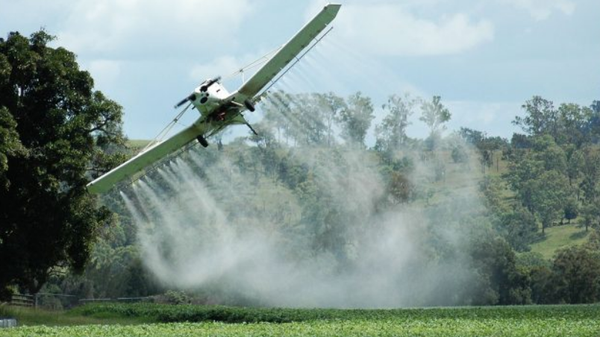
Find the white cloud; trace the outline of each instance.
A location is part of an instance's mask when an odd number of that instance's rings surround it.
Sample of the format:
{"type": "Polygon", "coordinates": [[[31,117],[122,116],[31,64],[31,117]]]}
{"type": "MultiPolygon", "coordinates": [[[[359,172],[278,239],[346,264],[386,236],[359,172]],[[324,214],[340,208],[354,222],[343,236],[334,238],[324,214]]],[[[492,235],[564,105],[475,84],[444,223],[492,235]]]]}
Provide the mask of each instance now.
{"type": "Polygon", "coordinates": [[[228,76],[233,72],[241,68],[242,62],[238,59],[232,56],[222,56],[215,59],[208,63],[197,64],[193,66],[190,72],[190,78],[195,80],[204,79],[209,77],[213,77],[217,75],[224,77],[228,76]]]}
{"type": "Polygon", "coordinates": [[[117,61],[109,60],[97,60],[90,62],[89,66],[85,67],[93,76],[96,87],[108,88],[112,86],[117,81],[119,76],[121,73],[121,62],[117,61]]]}
{"type": "MultiPolygon", "coordinates": [[[[334,24],[345,40],[355,46],[371,54],[384,55],[409,55],[413,56],[457,54],[494,39],[494,28],[491,22],[485,19],[473,20],[467,14],[459,12],[439,16],[435,19],[422,17],[415,14],[405,6],[390,2],[379,2],[366,5],[362,2],[343,5],[334,24]]],[[[322,2],[318,0],[310,9],[314,12],[322,2]]]]}
{"type": "Polygon", "coordinates": [[[549,18],[555,10],[569,16],[573,14],[576,6],[574,2],[569,0],[500,0],[503,2],[524,10],[528,11],[532,18],[537,21],[541,21],[549,18]]]}
{"type": "Polygon", "coordinates": [[[97,55],[101,57],[134,58],[181,57],[177,53],[193,53],[206,52],[206,45],[223,44],[232,44],[232,38],[243,19],[251,10],[248,0],[234,0],[218,1],[184,0],[162,1],[120,0],[88,1],[80,0],[69,5],[69,10],[58,34],[62,43],[76,51],[97,55]]]}

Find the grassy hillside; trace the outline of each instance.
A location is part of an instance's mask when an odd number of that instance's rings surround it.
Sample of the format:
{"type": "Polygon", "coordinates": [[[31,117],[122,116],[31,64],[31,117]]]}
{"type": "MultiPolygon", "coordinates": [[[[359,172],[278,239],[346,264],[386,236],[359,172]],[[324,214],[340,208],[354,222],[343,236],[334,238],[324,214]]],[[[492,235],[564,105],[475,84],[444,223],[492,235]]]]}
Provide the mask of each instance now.
{"type": "Polygon", "coordinates": [[[532,252],[540,253],[543,257],[548,259],[552,258],[555,252],[559,249],[582,244],[586,242],[589,233],[584,229],[572,224],[570,225],[564,225],[547,228],[545,231],[545,237],[539,241],[531,245],[532,252]]]}
{"type": "MultiPolygon", "coordinates": [[[[545,259],[551,259],[557,250],[576,245],[580,245],[586,242],[589,233],[582,228],[577,226],[577,218],[571,224],[559,225],[545,229],[545,235],[540,237],[538,241],[531,245],[531,251],[540,253],[545,259]]],[[[501,151],[496,151],[493,156],[493,164],[486,172],[488,175],[500,177],[508,172],[508,161],[502,159],[502,155],[501,151]]],[[[508,205],[514,202],[514,192],[507,188],[502,191],[502,201],[508,205]]]]}

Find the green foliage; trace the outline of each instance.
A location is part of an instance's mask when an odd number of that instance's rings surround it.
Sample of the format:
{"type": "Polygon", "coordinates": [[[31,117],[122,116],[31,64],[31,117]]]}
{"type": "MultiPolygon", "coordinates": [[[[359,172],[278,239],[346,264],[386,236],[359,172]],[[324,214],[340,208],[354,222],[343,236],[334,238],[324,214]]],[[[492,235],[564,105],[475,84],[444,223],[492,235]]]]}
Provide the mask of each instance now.
{"type": "Polygon", "coordinates": [[[74,54],[63,48],[50,48],[46,44],[54,39],[43,30],[33,34],[28,39],[16,33],[10,33],[7,39],[0,41],[0,139],[0,198],[3,202],[0,214],[0,258],[5,262],[0,278],[0,292],[9,285],[18,284],[23,291],[36,293],[46,281],[52,268],[58,265],[67,266],[77,271],[83,270],[97,230],[109,214],[105,209],[97,209],[94,199],[86,193],[85,186],[89,178],[89,169],[97,173],[106,169],[106,165],[98,165],[97,159],[104,156],[103,150],[122,143],[121,122],[121,107],[93,89],[93,81],[88,72],[79,69],[74,54]]]}
{"type": "Polygon", "coordinates": [[[464,163],[468,161],[469,157],[467,152],[464,146],[459,145],[455,145],[452,149],[451,156],[452,158],[455,163],[464,163]]]}
{"type": "Polygon", "coordinates": [[[375,131],[377,138],[375,148],[380,151],[385,152],[389,152],[401,149],[401,147],[406,145],[408,141],[408,137],[406,133],[407,128],[410,124],[409,119],[414,112],[414,107],[417,103],[417,100],[412,98],[407,94],[400,96],[394,94],[389,96],[387,103],[382,105],[382,109],[387,112],[380,125],[376,126],[375,131]]]}
{"type": "Polygon", "coordinates": [[[596,202],[598,195],[598,185],[600,178],[600,153],[596,150],[587,147],[583,155],[584,159],[581,171],[582,171],[583,177],[579,185],[580,188],[583,193],[583,197],[586,204],[592,203],[596,202]]]}
{"type": "Polygon", "coordinates": [[[197,322],[214,321],[226,323],[256,323],[260,322],[277,323],[304,322],[323,320],[366,320],[417,319],[449,318],[460,319],[511,319],[525,318],[532,319],[558,317],[562,317],[566,320],[571,319],[587,319],[596,318],[600,310],[599,306],[547,306],[541,307],[535,306],[491,307],[483,308],[479,307],[404,309],[313,309],[291,308],[250,308],[219,306],[175,305],[144,303],[127,304],[123,303],[100,303],[89,304],[70,310],[69,314],[94,317],[108,316],[112,315],[124,317],[147,317],[152,318],[159,322],[197,322]]]}
{"type": "Polygon", "coordinates": [[[508,243],[503,238],[482,235],[475,238],[471,245],[471,254],[475,268],[482,279],[483,283],[488,286],[479,289],[480,293],[473,296],[475,303],[481,305],[490,304],[499,304],[503,305],[514,304],[527,304],[531,303],[531,292],[528,278],[523,269],[517,267],[516,256],[508,243]]]}
{"type": "Polygon", "coordinates": [[[583,247],[569,247],[558,252],[554,260],[552,268],[553,272],[553,282],[556,287],[554,290],[554,300],[559,303],[595,303],[600,301],[600,251],[583,247]]]}
{"type": "MultiPolygon", "coordinates": [[[[7,108],[2,106],[0,109],[0,189],[8,189],[10,184],[6,174],[8,170],[8,157],[18,155],[24,151],[24,149],[20,142],[16,128],[17,124],[13,117],[10,113],[7,108]]],[[[0,58],[4,55],[0,54],[0,58]]]]}
{"type": "Polygon", "coordinates": [[[429,127],[430,131],[430,138],[445,129],[444,123],[448,122],[451,118],[451,114],[447,108],[441,103],[441,96],[433,96],[431,101],[423,101],[421,105],[421,115],[419,119],[425,123],[429,127]]]}
{"type": "Polygon", "coordinates": [[[479,158],[485,173],[485,168],[490,167],[493,163],[493,157],[494,151],[503,150],[508,148],[508,143],[506,140],[499,137],[489,137],[483,132],[467,128],[461,127],[458,133],[467,143],[476,147],[480,155],[479,158]]]}
{"type": "Polygon", "coordinates": [[[577,218],[579,214],[579,204],[577,200],[572,196],[567,199],[565,204],[564,207],[564,219],[567,219],[568,223],[570,224],[572,220],[577,218]]]}
{"type": "Polygon", "coordinates": [[[553,222],[562,218],[566,201],[569,195],[568,182],[565,176],[555,171],[546,171],[536,179],[531,182],[532,196],[532,201],[536,215],[538,216],[542,224],[542,234],[546,228],[552,226],[553,222]]]}
{"type": "Polygon", "coordinates": [[[370,97],[365,97],[362,93],[358,92],[357,93],[350,95],[347,100],[347,104],[340,112],[337,119],[342,127],[342,137],[352,146],[358,146],[363,147],[365,138],[368,130],[374,117],[374,110],[370,97]]]}
{"type": "Polygon", "coordinates": [[[109,317],[116,312],[120,317],[155,316],[162,311],[168,312],[174,323],[131,325],[88,325],[65,327],[31,326],[0,330],[0,336],[16,336],[45,335],[64,336],[83,335],[106,336],[129,336],[134,335],[157,336],[173,335],[182,336],[214,335],[221,336],[279,336],[283,335],[306,336],[329,336],[333,335],[356,336],[470,336],[492,335],[497,336],[562,336],[566,335],[595,336],[600,328],[597,318],[600,310],[598,306],[537,306],[478,308],[450,308],[375,310],[293,309],[257,309],[245,308],[142,305],[114,305],[110,304],[79,309],[67,315],[89,315],[101,317],[109,317]]]}
{"type": "Polygon", "coordinates": [[[580,223],[585,228],[586,232],[591,228],[600,229],[600,205],[593,203],[588,203],[583,206],[581,210],[582,220],[580,223]]]}
{"type": "Polygon", "coordinates": [[[502,213],[499,222],[499,231],[504,234],[506,239],[516,251],[527,251],[530,249],[529,245],[534,242],[537,237],[538,228],[535,217],[531,213],[521,206],[519,205],[514,210],[510,210],[505,213],[502,213]]]}
{"type": "Polygon", "coordinates": [[[554,106],[553,102],[545,99],[539,96],[535,96],[529,100],[522,106],[526,113],[525,117],[515,117],[513,124],[521,127],[528,135],[535,136],[548,135],[553,138],[556,143],[562,146],[568,144],[574,145],[578,150],[585,144],[593,141],[597,138],[599,130],[596,124],[597,113],[594,109],[594,105],[590,108],[571,103],[562,103],[557,110],[554,106]]]}
{"type": "Polygon", "coordinates": [[[191,303],[191,300],[189,296],[185,293],[181,291],[176,291],[170,290],[166,292],[164,296],[167,303],[172,304],[187,304],[191,303]]]}
{"type": "Polygon", "coordinates": [[[524,117],[517,116],[513,122],[513,124],[521,127],[527,134],[534,135],[548,134],[555,135],[558,130],[558,113],[553,106],[553,102],[545,99],[539,96],[534,96],[531,100],[527,101],[522,107],[526,112],[526,116],[524,117]]]}
{"type": "Polygon", "coordinates": [[[388,185],[388,194],[391,201],[393,204],[405,203],[411,200],[414,196],[414,189],[413,184],[406,176],[399,172],[392,172],[391,175],[390,181],[388,185]]]}

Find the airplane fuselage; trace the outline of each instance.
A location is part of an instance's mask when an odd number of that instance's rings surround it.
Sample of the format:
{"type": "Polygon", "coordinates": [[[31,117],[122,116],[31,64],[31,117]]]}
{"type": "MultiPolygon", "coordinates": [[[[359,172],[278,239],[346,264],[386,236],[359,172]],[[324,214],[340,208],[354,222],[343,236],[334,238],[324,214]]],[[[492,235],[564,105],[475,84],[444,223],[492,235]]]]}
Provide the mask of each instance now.
{"type": "Polygon", "coordinates": [[[194,90],[192,94],[194,97],[191,101],[195,108],[203,115],[208,115],[214,110],[220,107],[226,100],[230,95],[226,88],[219,82],[214,82],[209,86],[205,88],[203,83],[194,90]]]}

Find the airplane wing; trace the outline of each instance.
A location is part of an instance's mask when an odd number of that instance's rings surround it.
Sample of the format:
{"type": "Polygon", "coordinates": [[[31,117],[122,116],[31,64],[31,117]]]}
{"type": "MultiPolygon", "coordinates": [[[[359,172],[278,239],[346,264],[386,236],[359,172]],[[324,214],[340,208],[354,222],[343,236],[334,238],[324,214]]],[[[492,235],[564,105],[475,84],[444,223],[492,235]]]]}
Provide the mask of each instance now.
{"type": "Polygon", "coordinates": [[[317,37],[336,16],[341,6],[340,4],[329,4],[309,22],[293,37],[274,55],[246,82],[237,90],[235,101],[242,103],[245,99],[254,97],[265,86],[282,70],[305,48],[309,45],[311,41],[317,37]]]}
{"type": "Polygon", "coordinates": [[[129,160],[91,182],[87,186],[88,193],[96,194],[103,193],[109,190],[116,184],[142,170],[147,166],[152,164],[171,153],[182,147],[204,133],[203,127],[197,123],[192,125],[181,131],[167,140],[157,144],[147,150],[140,153],[129,160]]]}

